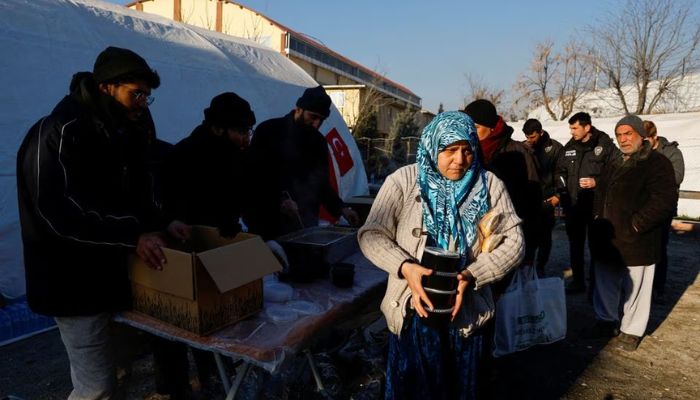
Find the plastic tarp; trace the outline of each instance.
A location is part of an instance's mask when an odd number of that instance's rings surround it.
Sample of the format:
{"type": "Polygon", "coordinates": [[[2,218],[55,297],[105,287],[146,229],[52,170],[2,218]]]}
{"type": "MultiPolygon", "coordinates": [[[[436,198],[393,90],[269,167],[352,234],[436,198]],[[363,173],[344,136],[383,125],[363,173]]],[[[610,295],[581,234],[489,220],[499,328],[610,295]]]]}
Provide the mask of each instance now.
{"type": "Polygon", "coordinates": [[[340,289],[332,285],[329,279],[319,279],[311,283],[296,283],[289,285],[276,282],[276,278],[272,275],[265,277],[264,290],[265,300],[263,310],[255,315],[206,336],[201,336],[173,326],[148,316],[132,311],[122,312],[115,319],[120,322],[124,323],[167,339],[183,342],[193,347],[244,360],[272,372],[278,371],[285,361],[314,342],[324,330],[346,317],[355,313],[363,306],[374,299],[378,302],[383,294],[387,277],[386,272],[374,266],[358,252],[343,261],[355,264],[355,274],[353,287],[340,289]],[[278,296],[281,292],[285,292],[283,296],[278,296]]]}
{"type": "MultiPolygon", "coordinates": [[[[174,143],[186,136],[203,118],[202,112],[213,96],[225,91],[234,91],[250,102],[259,121],[281,116],[290,111],[305,88],[318,85],[303,70],[280,53],[250,41],[190,26],[101,1],[69,0],[3,0],[0,4],[0,88],[0,133],[3,137],[0,154],[0,293],[12,297],[24,294],[24,278],[21,254],[21,242],[17,208],[15,168],[16,152],[27,130],[40,118],[48,113],[67,92],[72,75],[79,71],[90,71],[98,53],[109,45],[132,49],[144,57],[161,76],[161,87],[153,92],[157,100],[151,107],[159,138],[174,143]]],[[[339,113],[334,109],[320,130],[328,138],[341,198],[367,194],[367,182],[359,151],[339,113]]]]}

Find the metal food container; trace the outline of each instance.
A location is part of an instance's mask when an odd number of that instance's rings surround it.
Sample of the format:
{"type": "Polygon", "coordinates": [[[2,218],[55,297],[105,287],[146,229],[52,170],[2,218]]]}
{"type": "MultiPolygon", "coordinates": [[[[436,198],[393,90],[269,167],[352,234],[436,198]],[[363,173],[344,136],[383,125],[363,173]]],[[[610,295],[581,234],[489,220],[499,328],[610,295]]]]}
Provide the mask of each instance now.
{"type": "Polygon", "coordinates": [[[276,241],[283,247],[289,261],[289,270],[280,277],[295,281],[307,282],[317,278],[324,278],[328,276],[329,266],[342,260],[359,249],[356,236],[357,230],[353,228],[330,226],[319,226],[307,228],[278,237],[276,241]]]}

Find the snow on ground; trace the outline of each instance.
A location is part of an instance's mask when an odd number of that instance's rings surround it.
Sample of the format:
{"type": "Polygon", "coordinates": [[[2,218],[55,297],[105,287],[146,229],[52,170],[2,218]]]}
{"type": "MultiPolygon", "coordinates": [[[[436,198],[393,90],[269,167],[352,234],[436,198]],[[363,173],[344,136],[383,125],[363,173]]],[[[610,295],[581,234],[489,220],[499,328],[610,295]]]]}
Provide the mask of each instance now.
{"type": "MultiPolygon", "coordinates": [[[[694,191],[700,191],[700,112],[687,113],[646,115],[641,116],[642,119],[652,121],[657,125],[658,135],[679,143],[679,148],[683,153],[685,164],[685,176],[681,186],[681,190],[694,191]]],[[[543,128],[555,139],[564,144],[571,138],[567,121],[560,121],[542,120],[543,128]]],[[[695,218],[700,218],[700,200],[680,199],[679,204],[678,215],[683,215],[695,218]]],[[[614,127],[621,116],[606,118],[593,118],[593,126],[609,134],[614,141],[614,127]]],[[[511,124],[515,130],[513,140],[524,140],[522,129],[523,121],[511,124]]]]}

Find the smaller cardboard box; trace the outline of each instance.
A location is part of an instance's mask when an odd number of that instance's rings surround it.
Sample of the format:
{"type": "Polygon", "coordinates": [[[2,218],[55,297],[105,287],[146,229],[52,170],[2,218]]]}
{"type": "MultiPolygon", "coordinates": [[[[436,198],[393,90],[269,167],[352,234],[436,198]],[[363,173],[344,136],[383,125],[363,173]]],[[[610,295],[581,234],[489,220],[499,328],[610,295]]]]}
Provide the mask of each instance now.
{"type": "Polygon", "coordinates": [[[163,249],[168,263],[159,271],[151,268],[137,256],[131,256],[129,264],[129,275],[132,283],[133,309],[173,325],[201,335],[205,335],[262,310],[263,302],[262,276],[281,270],[280,264],[259,236],[242,233],[231,239],[221,237],[215,228],[194,226],[191,240],[181,245],[173,245],[163,249]]]}

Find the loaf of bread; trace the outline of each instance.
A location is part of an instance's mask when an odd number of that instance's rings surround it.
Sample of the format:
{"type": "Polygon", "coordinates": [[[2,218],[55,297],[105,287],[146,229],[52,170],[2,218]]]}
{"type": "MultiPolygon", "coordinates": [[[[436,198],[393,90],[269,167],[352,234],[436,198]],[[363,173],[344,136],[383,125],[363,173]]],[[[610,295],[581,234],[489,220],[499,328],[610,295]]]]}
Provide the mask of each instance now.
{"type": "Polygon", "coordinates": [[[496,248],[503,240],[503,235],[496,233],[503,218],[503,215],[492,210],[484,215],[478,225],[480,240],[481,238],[481,252],[489,252],[496,248]]]}
{"type": "Polygon", "coordinates": [[[481,250],[484,254],[492,251],[499,245],[500,245],[504,238],[503,234],[496,233],[487,237],[482,241],[481,246],[481,250]]]}
{"type": "Polygon", "coordinates": [[[484,215],[480,221],[478,225],[480,233],[484,239],[496,232],[502,220],[503,215],[492,210],[484,215]]]}

